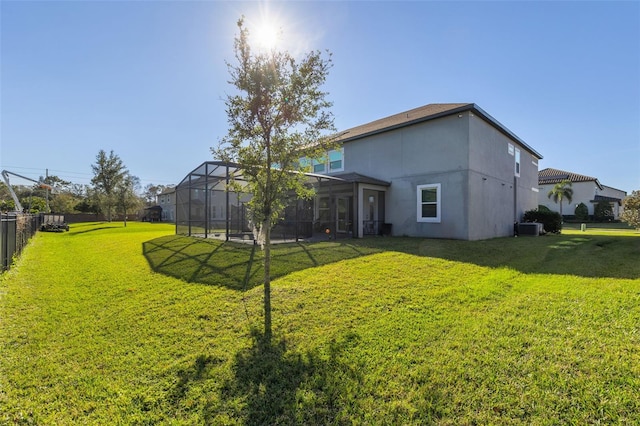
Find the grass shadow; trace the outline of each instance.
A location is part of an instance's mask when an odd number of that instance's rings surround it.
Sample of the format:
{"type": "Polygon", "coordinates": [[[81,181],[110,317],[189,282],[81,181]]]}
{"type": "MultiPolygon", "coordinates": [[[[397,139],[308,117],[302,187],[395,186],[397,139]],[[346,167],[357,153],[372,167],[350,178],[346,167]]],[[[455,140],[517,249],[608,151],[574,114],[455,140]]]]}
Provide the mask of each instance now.
{"type": "Polygon", "coordinates": [[[640,278],[640,264],[637,260],[640,256],[640,237],[633,236],[582,234],[572,234],[551,235],[536,237],[504,238],[476,241],[445,240],[404,238],[390,238],[383,242],[379,240],[362,240],[361,244],[411,254],[479,265],[489,267],[507,267],[524,273],[570,275],[595,278],[612,278],[635,279],[640,278]]]}
{"type": "MultiPolygon", "coordinates": [[[[326,352],[308,351],[303,353],[288,349],[285,340],[267,341],[258,330],[252,330],[253,344],[235,355],[231,369],[231,375],[220,386],[218,398],[203,408],[202,417],[210,424],[218,424],[224,419],[233,418],[246,425],[305,424],[315,425],[334,424],[350,424],[347,420],[353,415],[354,401],[358,400],[364,380],[364,365],[354,365],[348,358],[349,349],[358,343],[358,335],[349,334],[339,342],[332,342],[326,352]]],[[[184,392],[189,385],[189,380],[201,380],[203,371],[207,369],[207,363],[216,361],[205,358],[199,358],[190,371],[180,373],[177,389],[179,394],[184,392]]]]}
{"type": "Polygon", "coordinates": [[[113,224],[115,225],[106,226],[94,227],[90,229],[83,230],[77,231],[75,230],[79,227],[74,227],[70,229],[69,235],[80,235],[108,229],[120,228],[124,227],[120,224],[117,225],[113,224]]]}
{"type": "MultiPolygon", "coordinates": [[[[143,254],[154,271],[190,282],[222,286],[237,290],[246,290],[262,284],[263,279],[262,268],[262,252],[256,249],[256,245],[171,235],[144,242],[142,246],[143,254]]],[[[347,242],[322,242],[320,243],[298,243],[278,244],[272,246],[272,259],[271,278],[275,279],[295,271],[382,251],[378,249],[359,248],[347,242]]]]}
{"type": "MultiPolygon", "coordinates": [[[[387,251],[395,251],[420,256],[437,258],[489,267],[506,267],[525,273],[556,274],[598,278],[602,277],[635,279],[640,277],[640,237],[633,236],[582,234],[571,233],[536,237],[502,238],[474,241],[411,238],[405,237],[355,239],[341,242],[331,241],[311,243],[297,243],[277,244],[272,246],[271,278],[276,279],[296,271],[387,251]]],[[[211,285],[219,285],[238,290],[246,290],[262,284],[262,251],[254,251],[254,246],[245,244],[172,235],[159,238],[143,243],[143,253],[154,271],[188,281],[211,285]]]]}
{"type": "Polygon", "coordinates": [[[142,252],[153,271],[187,281],[210,285],[224,286],[236,290],[246,289],[258,284],[251,284],[252,278],[257,272],[252,260],[252,246],[222,242],[215,240],[207,240],[195,238],[188,238],[174,235],[162,237],[142,243],[142,252]]]}

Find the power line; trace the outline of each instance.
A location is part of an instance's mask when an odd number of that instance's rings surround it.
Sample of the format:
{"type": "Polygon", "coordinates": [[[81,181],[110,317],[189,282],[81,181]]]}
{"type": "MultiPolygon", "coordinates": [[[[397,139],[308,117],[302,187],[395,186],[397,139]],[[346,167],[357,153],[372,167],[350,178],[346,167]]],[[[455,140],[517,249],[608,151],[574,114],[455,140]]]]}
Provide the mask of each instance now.
{"type": "MultiPolygon", "coordinates": [[[[94,175],[90,173],[69,171],[55,169],[46,169],[8,165],[2,165],[0,168],[11,170],[19,170],[38,171],[38,173],[32,172],[21,172],[23,175],[37,179],[46,175],[48,170],[49,175],[54,175],[62,179],[71,181],[71,183],[90,184],[94,175]]],[[[164,179],[156,179],[137,176],[143,186],[146,184],[155,184],[176,185],[180,182],[171,181],[164,179]]]]}

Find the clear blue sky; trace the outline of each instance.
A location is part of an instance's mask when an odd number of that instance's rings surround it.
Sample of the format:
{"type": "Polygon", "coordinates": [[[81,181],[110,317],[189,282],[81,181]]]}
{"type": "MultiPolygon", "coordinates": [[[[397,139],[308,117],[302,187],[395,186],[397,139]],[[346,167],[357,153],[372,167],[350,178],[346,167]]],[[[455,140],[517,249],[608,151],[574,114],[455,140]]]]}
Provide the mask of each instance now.
{"type": "Polygon", "coordinates": [[[281,28],[286,49],[296,52],[317,49],[332,51],[334,64],[325,87],[333,104],[336,128],[342,130],[429,103],[474,102],[544,156],[539,168],[553,167],[596,177],[601,183],[629,192],[640,187],[640,2],[514,2],[270,2],[154,1],[1,1],[0,167],[35,178],[48,172],[77,183],[88,183],[98,150],[114,151],[143,183],[175,184],[202,162],[213,158],[209,149],[228,131],[223,98],[232,91],[225,61],[233,61],[233,40],[237,19],[244,14],[251,25],[267,18],[281,28]]]}

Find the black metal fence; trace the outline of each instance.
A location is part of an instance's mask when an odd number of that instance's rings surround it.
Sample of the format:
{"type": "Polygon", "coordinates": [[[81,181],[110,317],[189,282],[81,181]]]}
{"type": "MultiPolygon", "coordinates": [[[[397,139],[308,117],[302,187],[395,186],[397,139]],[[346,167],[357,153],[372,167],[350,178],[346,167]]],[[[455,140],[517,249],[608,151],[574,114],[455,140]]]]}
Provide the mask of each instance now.
{"type": "Polygon", "coordinates": [[[14,257],[19,255],[30,239],[40,227],[41,216],[29,214],[12,213],[10,214],[0,214],[0,253],[1,271],[5,271],[11,267],[14,257]]]}

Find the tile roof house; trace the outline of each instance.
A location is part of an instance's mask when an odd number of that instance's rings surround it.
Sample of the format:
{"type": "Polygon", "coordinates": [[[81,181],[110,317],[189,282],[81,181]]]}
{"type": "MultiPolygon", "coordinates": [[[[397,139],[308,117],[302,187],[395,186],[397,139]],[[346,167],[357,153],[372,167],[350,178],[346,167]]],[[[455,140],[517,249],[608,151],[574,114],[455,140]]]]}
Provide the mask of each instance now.
{"type": "Polygon", "coordinates": [[[594,215],[595,205],[599,202],[603,201],[609,203],[613,219],[619,219],[622,209],[622,201],[626,196],[626,192],[618,189],[601,184],[597,178],[572,172],[551,168],[545,168],[539,172],[538,182],[539,186],[539,205],[543,205],[554,211],[559,211],[559,205],[549,198],[548,194],[554,185],[564,180],[568,180],[572,182],[573,197],[570,208],[563,208],[563,214],[569,216],[574,214],[576,206],[583,202],[588,208],[589,215],[594,215]]]}
{"type": "MultiPolygon", "coordinates": [[[[310,182],[316,186],[316,198],[304,214],[296,213],[296,217],[308,217],[316,231],[328,230],[332,235],[357,237],[384,234],[468,240],[475,240],[512,235],[514,222],[521,220],[524,212],[536,208],[538,201],[538,162],[543,156],[474,103],[450,104],[430,104],[354,127],[338,133],[340,149],[327,153],[326,158],[313,161],[313,173],[309,174],[310,182]]],[[[225,166],[216,162],[208,162],[196,169],[178,187],[178,229],[191,229],[191,224],[208,232],[206,208],[198,210],[204,214],[196,220],[190,219],[190,200],[206,197],[205,188],[217,187],[225,179],[219,176],[216,181],[208,181],[209,171],[221,171],[225,166]],[[188,194],[180,188],[192,188],[188,194]]],[[[226,211],[231,212],[233,207],[227,204],[226,211]]]]}

